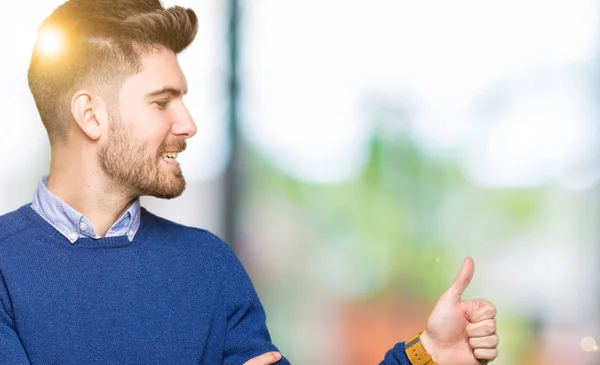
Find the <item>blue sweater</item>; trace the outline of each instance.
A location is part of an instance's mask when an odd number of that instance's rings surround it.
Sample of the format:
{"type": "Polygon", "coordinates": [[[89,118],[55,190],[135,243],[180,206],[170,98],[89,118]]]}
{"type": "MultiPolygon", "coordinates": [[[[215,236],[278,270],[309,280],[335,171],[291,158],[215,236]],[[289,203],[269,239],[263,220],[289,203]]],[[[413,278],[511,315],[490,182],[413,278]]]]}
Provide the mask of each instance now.
{"type": "MultiPolygon", "coordinates": [[[[141,227],[132,243],[124,236],[99,239],[81,238],[73,245],[27,205],[0,218],[0,364],[222,364],[237,365],[266,352],[275,350],[266,327],[264,310],[245,271],[232,251],[218,238],[206,231],[179,225],[142,210],[141,227]]],[[[277,364],[290,364],[285,358],[277,364]]]]}
{"type": "MultiPolygon", "coordinates": [[[[247,274],[233,252],[219,238],[204,230],[182,226],[156,216],[143,209],[139,231],[131,243],[126,236],[97,239],[81,238],[73,245],[34,211],[29,204],[0,217],[0,364],[176,364],[237,365],[266,352],[278,350],[271,342],[265,322],[265,313],[247,274]]],[[[404,353],[404,344],[400,343],[387,353],[381,365],[411,365],[404,353]]],[[[289,364],[288,360],[284,358],[276,364],[289,364]]]]}

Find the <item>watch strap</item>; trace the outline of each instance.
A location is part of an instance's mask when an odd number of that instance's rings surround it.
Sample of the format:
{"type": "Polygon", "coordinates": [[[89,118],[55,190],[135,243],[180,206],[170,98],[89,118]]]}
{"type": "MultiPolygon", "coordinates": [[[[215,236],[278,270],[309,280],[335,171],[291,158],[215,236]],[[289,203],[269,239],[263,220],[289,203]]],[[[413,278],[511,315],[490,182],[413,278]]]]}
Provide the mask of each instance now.
{"type": "Polygon", "coordinates": [[[420,340],[421,332],[409,341],[405,343],[405,352],[408,358],[412,365],[436,365],[436,364],[431,357],[425,350],[420,340]]]}

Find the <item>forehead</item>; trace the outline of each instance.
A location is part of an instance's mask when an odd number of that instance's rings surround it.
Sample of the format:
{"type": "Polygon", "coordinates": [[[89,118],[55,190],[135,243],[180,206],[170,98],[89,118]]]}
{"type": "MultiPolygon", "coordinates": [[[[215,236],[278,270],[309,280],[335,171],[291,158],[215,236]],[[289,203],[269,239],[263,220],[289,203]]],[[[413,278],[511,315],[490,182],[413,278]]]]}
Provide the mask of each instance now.
{"type": "Polygon", "coordinates": [[[174,52],[164,48],[160,48],[144,52],[141,57],[141,72],[132,76],[125,81],[121,90],[121,94],[132,93],[145,93],[169,87],[178,89],[182,91],[187,90],[187,81],[174,52]]]}

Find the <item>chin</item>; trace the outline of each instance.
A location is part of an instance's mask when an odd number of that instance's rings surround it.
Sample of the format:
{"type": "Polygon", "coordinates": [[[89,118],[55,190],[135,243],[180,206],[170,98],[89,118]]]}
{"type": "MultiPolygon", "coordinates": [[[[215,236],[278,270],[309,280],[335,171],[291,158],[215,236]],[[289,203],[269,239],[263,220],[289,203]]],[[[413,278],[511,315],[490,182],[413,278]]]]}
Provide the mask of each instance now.
{"type": "Polygon", "coordinates": [[[167,187],[163,185],[156,188],[152,196],[157,198],[164,199],[171,199],[176,198],[182,195],[186,187],[186,183],[182,176],[175,181],[170,181],[167,187]]]}
{"type": "Polygon", "coordinates": [[[152,196],[161,199],[173,199],[178,197],[181,196],[185,189],[183,187],[182,189],[170,191],[159,192],[155,194],[150,195],[152,196]]]}
{"type": "Polygon", "coordinates": [[[150,184],[140,188],[140,195],[146,196],[150,196],[161,199],[171,199],[176,198],[182,195],[185,190],[186,186],[186,182],[182,175],[177,176],[171,176],[165,179],[157,179],[150,184]]]}

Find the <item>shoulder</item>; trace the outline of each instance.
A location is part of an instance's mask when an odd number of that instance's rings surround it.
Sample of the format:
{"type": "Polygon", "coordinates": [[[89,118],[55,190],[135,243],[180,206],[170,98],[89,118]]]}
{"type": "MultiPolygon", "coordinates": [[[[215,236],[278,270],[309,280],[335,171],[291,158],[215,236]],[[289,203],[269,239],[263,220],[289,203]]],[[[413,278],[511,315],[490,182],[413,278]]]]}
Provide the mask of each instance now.
{"type": "Polygon", "coordinates": [[[11,237],[23,232],[33,224],[33,223],[24,213],[26,209],[31,209],[33,213],[33,211],[29,203],[14,211],[1,215],[0,216],[0,244],[6,241],[11,237]]]}
{"type": "Polygon", "coordinates": [[[204,229],[184,225],[156,215],[143,208],[141,212],[142,217],[142,221],[146,224],[153,235],[160,235],[162,244],[173,245],[186,250],[191,254],[195,252],[201,254],[205,257],[210,256],[214,257],[217,256],[223,259],[237,261],[236,256],[228,245],[216,235],[204,229]]]}
{"type": "Polygon", "coordinates": [[[237,298],[244,295],[248,298],[254,298],[256,295],[250,278],[243,265],[231,247],[214,234],[206,230],[183,225],[155,215],[142,208],[142,219],[146,220],[151,235],[156,235],[160,237],[155,243],[182,258],[181,262],[201,264],[197,266],[210,273],[215,283],[220,282],[219,286],[232,298],[237,298]]]}

